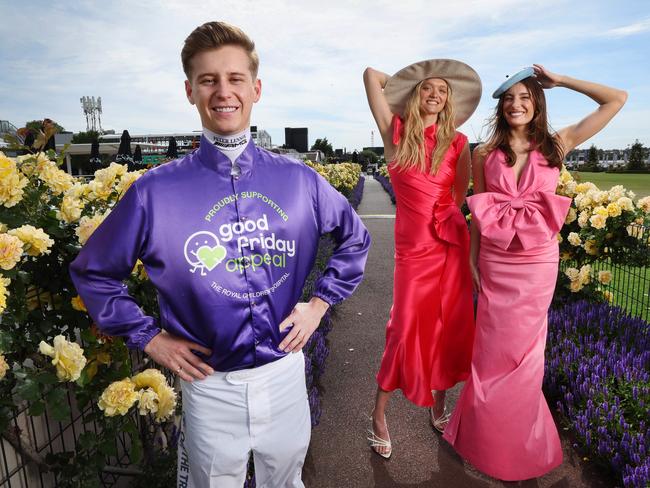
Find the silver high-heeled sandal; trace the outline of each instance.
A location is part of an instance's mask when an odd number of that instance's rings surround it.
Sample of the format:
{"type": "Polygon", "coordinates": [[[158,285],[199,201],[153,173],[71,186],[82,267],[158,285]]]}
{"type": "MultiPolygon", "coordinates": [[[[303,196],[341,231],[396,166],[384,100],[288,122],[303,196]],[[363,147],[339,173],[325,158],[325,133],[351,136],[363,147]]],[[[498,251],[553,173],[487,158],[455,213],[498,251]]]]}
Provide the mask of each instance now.
{"type": "Polygon", "coordinates": [[[447,411],[446,404],[440,417],[435,418],[433,411],[433,407],[430,408],[430,420],[433,428],[442,433],[444,433],[445,428],[449,421],[451,416],[447,411]]]}
{"type": "MultiPolygon", "coordinates": [[[[372,417],[369,418],[371,424],[371,428],[367,430],[367,440],[372,451],[378,455],[385,459],[390,459],[392,452],[392,445],[390,439],[386,440],[379,437],[374,433],[372,426],[372,417]],[[387,448],[386,452],[380,452],[375,448],[387,448]]],[[[384,419],[385,423],[387,421],[384,419]]]]}

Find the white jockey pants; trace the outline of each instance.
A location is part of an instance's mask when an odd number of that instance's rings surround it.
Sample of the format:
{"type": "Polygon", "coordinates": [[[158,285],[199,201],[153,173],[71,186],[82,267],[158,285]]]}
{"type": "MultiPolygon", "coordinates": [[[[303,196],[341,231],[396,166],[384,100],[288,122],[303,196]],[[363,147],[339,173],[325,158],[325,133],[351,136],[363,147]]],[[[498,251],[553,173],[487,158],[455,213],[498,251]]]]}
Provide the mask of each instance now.
{"type": "Polygon", "coordinates": [[[305,381],[303,352],[293,353],[261,367],[225,373],[217,372],[203,380],[188,382],[182,381],[183,422],[178,451],[178,488],[243,488],[249,454],[253,453],[257,488],[302,488],[301,473],[311,434],[311,422],[305,381]]]}

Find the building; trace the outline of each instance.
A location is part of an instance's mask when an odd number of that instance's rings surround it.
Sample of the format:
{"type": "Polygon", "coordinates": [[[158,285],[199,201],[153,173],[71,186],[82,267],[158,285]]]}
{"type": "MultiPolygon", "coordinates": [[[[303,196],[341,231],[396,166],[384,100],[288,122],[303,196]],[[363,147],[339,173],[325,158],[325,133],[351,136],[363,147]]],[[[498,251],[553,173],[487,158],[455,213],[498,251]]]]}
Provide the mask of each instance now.
{"type": "Polygon", "coordinates": [[[363,147],[363,151],[369,150],[373,152],[380,157],[384,157],[384,147],[383,145],[381,146],[377,146],[363,147]]]}
{"type": "MultiPolygon", "coordinates": [[[[146,143],[147,147],[144,151],[148,154],[165,154],[169,144],[170,137],[175,137],[179,154],[184,154],[198,147],[200,138],[202,134],[201,130],[192,132],[176,133],[151,134],[130,135],[132,144],[146,143]]],[[[111,143],[120,143],[121,133],[119,134],[104,134],[98,137],[100,142],[111,143]]]]}
{"type": "Polygon", "coordinates": [[[272,145],[271,138],[270,134],[266,131],[262,129],[258,129],[257,126],[251,126],[251,135],[253,140],[257,146],[267,149],[271,149],[272,145]]]}
{"type": "Polygon", "coordinates": [[[287,127],[285,130],[285,148],[295,149],[298,153],[306,153],[308,150],[308,128],[291,128],[287,127]]]}
{"type": "MultiPolygon", "coordinates": [[[[620,168],[624,168],[628,165],[630,148],[624,149],[609,149],[605,150],[601,149],[597,149],[598,157],[598,165],[607,170],[620,168]]],[[[567,154],[565,158],[565,164],[568,170],[576,170],[588,161],[589,148],[584,149],[575,149],[567,154]]],[[[650,155],[645,160],[646,165],[650,164],[650,155]]]]}

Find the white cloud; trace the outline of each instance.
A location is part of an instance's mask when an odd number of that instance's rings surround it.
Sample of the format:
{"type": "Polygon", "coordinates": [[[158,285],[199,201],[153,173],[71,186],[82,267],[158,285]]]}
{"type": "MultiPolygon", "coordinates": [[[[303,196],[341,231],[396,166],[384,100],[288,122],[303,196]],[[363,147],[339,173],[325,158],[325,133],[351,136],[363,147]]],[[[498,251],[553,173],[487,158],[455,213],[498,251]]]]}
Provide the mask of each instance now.
{"type": "Polygon", "coordinates": [[[611,29],[605,32],[606,36],[616,37],[620,37],[629,36],[641,33],[650,30],[650,19],[645,19],[645,20],[631,24],[621,27],[611,29]]]}
{"type": "MultiPolygon", "coordinates": [[[[311,141],[325,136],[337,147],[359,148],[370,144],[370,133],[375,130],[375,144],[380,140],[366,102],[361,79],[363,69],[368,65],[391,73],[414,61],[431,57],[453,57],[469,63],[481,74],[485,95],[475,115],[462,128],[472,140],[495,105],[489,95],[506,74],[539,60],[551,69],[589,79],[602,80],[606,62],[620,61],[610,69],[617,72],[610,83],[623,85],[636,76],[617,51],[631,52],[646,60],[639,42],[627,44],[623,35],[612,36],[610,42],[593,47],[600,33],[635,28],[641,37],[647,32],[648,20],[633,25],[634,16],[613,15],[602,5],[564,0],[537,2],[464,0],[455,2],[430,1],[360,1],[304,2],[239,0],[192,2],[184,0],[131,2],[123,1],[25,4],[20,10],[0,3],[0,14],[7,29],[0,31],[0,64],[4,70],[0,82],[0,116],[18,125],[29,119],[50,116],[72,131],[86,128],[78,97],[85,95],[102,96],[104,104],[103,127],[140,132],[188,131],[200,128],[198,117],[185,98],[179,53],[184,39],[194,27],[208,20],[224,20],[241,27],[255,40],[261,59],[262,99],[254,110],[252,123],[271,132],[274,143],[283,144],[285,126],[308,126],[311,141]]],[[[650,122],[640,119],[626,125],[632,132],[607,127],[608,137],[621,141],[647,135],[650,122]]],[[[560,104],[551,104],[551,114],[558,120],[575,120],[581,95],[573,94],[560,104]]],[[[644,90],[627,103],[637,109],[647,106],[650,95],[644,90]]]]}

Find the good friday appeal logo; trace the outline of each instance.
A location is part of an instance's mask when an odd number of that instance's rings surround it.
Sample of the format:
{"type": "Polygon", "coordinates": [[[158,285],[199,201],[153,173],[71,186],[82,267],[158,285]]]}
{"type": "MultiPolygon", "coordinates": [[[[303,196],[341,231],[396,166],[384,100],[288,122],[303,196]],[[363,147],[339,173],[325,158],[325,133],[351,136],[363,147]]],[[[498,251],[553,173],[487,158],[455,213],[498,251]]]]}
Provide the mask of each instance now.
{"type": "MultiPolygon", "coordinates": [[[[199,272],[199,276],[207,276],[213,270],[222,268],[229,273],[257,272],[262,269],[275,268],[286,269],[288,261],[297,254],[296,240],[280,238],[271,221],[276,220],[275,213],[284,223],[290,219],[282,208],[264,194],[250,191],[233,194],[223,198],[213,206],[205,216],[206,228],[194,233],[186,239],[184,247],[184,257],[190,266],[189,271],[193,273],[199,272]],[[264,205],[253,207],[260,212],[253,218],[248,218],[226,223],[218,217],[223,209],[244,199],[256,199],[264,205]]],[[[212,288],[225,294],[235,294],[215,281],[212,284],[212,288]]],[[[290,275],[285,273],[282,279],[266,291],[270,294],[290,275]]]]}

